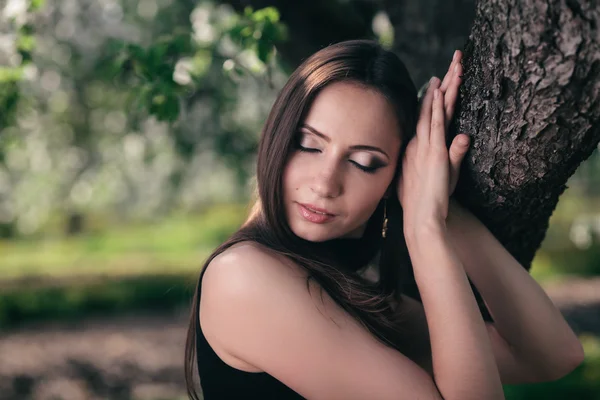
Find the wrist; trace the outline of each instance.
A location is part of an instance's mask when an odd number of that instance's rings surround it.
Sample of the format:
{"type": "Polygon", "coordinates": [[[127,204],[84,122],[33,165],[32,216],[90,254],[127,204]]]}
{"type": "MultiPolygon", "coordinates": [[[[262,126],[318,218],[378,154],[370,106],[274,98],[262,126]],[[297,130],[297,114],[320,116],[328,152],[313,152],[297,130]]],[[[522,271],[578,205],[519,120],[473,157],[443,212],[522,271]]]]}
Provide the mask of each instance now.
{"type": "Polygon", "coordinates": [[[444,239],[446,238],[447,228],[447,224],[445,220],[438,218],[433,218],[414,227],[406,229],[404,233],[407,246],[415,245],[418,243],[426,243],[431,240],[444,239]]]}

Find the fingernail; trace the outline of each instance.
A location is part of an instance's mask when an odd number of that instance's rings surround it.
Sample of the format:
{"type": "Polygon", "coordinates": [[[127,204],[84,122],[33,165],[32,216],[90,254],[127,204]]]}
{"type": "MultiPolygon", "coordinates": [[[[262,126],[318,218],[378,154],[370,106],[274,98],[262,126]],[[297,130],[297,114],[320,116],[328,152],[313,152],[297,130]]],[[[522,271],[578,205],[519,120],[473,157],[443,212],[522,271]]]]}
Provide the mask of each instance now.
{"type": "Polygon", "coordinates": [[[461,64],[456,64],[454,68],[454,71],[455,73],[458,72],[459,66],[461,64]]]}
{"type": "Polygon", "coordinates": [[[454,52],[452,61],[455,61],[456,59],[458,54],[458,50],[454,50],[456,51],[454,52]]]}

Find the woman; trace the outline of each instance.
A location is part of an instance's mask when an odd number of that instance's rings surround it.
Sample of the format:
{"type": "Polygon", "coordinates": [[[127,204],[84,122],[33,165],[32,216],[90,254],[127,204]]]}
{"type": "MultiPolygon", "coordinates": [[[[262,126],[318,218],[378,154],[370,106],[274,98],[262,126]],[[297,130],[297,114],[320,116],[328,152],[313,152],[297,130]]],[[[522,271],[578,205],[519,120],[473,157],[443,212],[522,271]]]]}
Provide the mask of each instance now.
{"type": "Polygon", "coordinates": [[[198,370],[205,400],[236,398],[279,399],[503,399],[502,383],[536,382],[561,378],[582,361],[581,343],[537,283],[472,215],[449,199],[456,184],[460,165],[468,147],[468,135],[458,135],[447,149],[444,135],[453,113],[462,72],[458,51],[443,82],[433,78],[418,110],[417,93],[404,65],[396,56],[370,41],[348,41],[327,47],[309,58],[293,73],[275,103],[262,132],[257,162],[258,200],[246,224],[209,257],[200,276],[193,302],[186,349],[186,376],[190,398],[196,398],[194,365],[198,370]],[[471,289],[469,277],[480,292],[494,322],[484,321],[471,289]]]}

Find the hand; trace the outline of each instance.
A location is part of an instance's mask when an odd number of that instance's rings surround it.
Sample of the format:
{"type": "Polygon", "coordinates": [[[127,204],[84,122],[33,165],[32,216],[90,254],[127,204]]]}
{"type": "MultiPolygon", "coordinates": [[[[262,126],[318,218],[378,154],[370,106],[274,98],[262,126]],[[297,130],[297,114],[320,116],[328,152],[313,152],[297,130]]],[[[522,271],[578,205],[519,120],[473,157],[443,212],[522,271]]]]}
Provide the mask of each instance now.
{"type": "MultiPolygon", "coordinates": [[[[444,93],[445,129],[447,131],[453,118],[460,85],[462,82],[462,75],[463,71],[461,62],[462,60],[462,53],[457,50],[440,87],[441,92],[444,93]]],[[[469,146],[469,137],[464,134],[459,134],[454,138],[449,151],[450,167],[449,190],[449,194],[452,195],[456,187],[460,173],[460,167],[469,146]]]]}
{"type": "Polygon", "coordinates": [[[405,232],[424,226],[429,226],[432,222],[444,224],[448,213],[448,200],[456,185],[462,160],[468,148],[468,135],[457,135],[448,151],[445,141],[446,131],[452,118],[462,74],[461,55],[458,51],[442,83],[436,78],[432,79],[422,102],[416,136],[408,143],[402,162],[402,173],[398,185],[398,197],[404,210],[405,232]]]}

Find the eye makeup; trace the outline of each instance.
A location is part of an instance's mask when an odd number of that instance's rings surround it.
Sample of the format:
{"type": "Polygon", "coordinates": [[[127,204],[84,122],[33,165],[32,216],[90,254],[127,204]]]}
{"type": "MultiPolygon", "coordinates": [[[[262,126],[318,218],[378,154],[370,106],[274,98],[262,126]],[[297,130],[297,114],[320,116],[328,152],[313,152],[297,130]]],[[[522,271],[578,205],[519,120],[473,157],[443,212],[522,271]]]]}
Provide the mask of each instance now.
{"type": "MultiPolygon", "coordinates": [[[[372,157],[371,161],[367,163],[370,165],[365,165],[355,160],[349,159],[348,161],[357,168],[362,171],[366,173],[372,174],[376,172],[379,168],[385,167],[387,164],[376,157],[372,157]]],[[[296,149],[302,152],[311,153],[319,153],[323,150],[316,148],[312,147],[308,147],[309,145],[304,144],[304,138],[307,137],[307,133],[299,131],[295,138],[294,142],[296,149]]]]}

